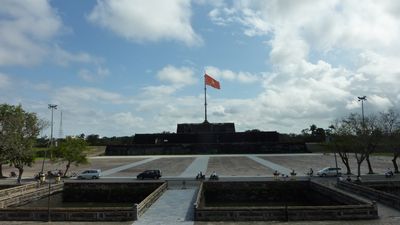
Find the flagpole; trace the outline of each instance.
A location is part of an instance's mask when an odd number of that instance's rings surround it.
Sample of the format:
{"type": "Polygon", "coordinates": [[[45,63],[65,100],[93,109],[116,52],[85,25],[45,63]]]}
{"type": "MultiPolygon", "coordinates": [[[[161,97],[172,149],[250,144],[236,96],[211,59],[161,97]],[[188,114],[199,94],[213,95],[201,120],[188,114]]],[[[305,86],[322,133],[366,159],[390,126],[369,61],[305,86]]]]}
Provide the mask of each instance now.
{"type": "MultiPolygon", "coordinates": [[[[207,122],[207,105],[206,90],[206,85],[205,76],[204,78],[204,94],[205,104],[204,102],[205,110],[205,121],[203,122],[207,122]]],[[[204,74],[206,74],[205,72],[204,74]]]]}

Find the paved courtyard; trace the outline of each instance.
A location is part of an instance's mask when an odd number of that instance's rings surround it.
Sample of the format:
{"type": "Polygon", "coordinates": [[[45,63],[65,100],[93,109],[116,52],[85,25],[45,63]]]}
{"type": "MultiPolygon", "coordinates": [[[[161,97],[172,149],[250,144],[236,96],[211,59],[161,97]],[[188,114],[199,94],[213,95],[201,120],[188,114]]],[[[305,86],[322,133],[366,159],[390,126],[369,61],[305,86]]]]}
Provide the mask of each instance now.
{"type": "MultiPolygon", "coordinates": [[[[70,170],[77,173],[88,168],[100,168],[103,172],[104,179],[109,179],[119,177],[123,179],[135,179],[136,175],[145,169],[158,169],[162,170],[164,178],[193,178],[200,170],[208,175],[215,171],[224,179],[237,178],[252,178],[272,177],[275,170],[287,174],[293,169],[300,175],[304,175],[311,167],[315,171],[330,166],[335,166],[334,154],[312,154],[282,154],[260,155],[224,155],[146,156],[100,156],[90,157],[89,164],[77,167],[73,165],[70,170]]],[[[282,222],[193,222],[190,214],[192,199],[196,194],[197,186],[189,186],[183,189],[178,185],[169,189],[148,211],[133,224],[186,224],[204,225],[257,224],[333,224],[341,225],[350,224],[400,224],[400,211],[395,210],[378,204],[380,219],[367,221],[328,221],[282,222]]],[[[391,162],[391,157],[379,156],[373,156],[371,160],[375,172],[382,174],[388,167],[392,167],[391,162]]],[[[23,178],[30,178],[41,169],[42,161],[34,163],[33,168],[26,168],[23,178]]],[[[69,222],[51,222],[51,224],[132,224],[132,222],[105,222],[101,223],[69,222]]],[[[64,169],[64,164],[48,162],[46,160],[44,170],[64,169]]],[[[365,162],[360,170],[364,175],[363,179],[368,179],[377,175],[372,176],[366,175],[368,171],[365,162]]],[[[42,224],[37,222],[0,222],[0,224],[42,224]]],[[[356,163],[353,159],[351,163],[352,172],[356,174],[356,163]]],[[[4,167],[4,174],[8,174],[13,168],[4,167]]],[[[344,166],[338,157],[338,163],[345,173],[344,166]]],[[[13,182],[13,179],[5,179],[0,182],[13,182]]],[[[323,181],[330,182],[329,178],[323,181]]]]}

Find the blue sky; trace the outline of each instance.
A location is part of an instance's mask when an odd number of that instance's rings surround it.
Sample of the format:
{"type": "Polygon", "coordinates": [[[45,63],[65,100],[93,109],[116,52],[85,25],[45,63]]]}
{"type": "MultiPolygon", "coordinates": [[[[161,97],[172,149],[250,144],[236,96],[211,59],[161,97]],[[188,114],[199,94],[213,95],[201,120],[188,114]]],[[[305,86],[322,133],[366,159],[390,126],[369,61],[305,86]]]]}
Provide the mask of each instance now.
{"type": "MultiPolygon", "coordinates": [[[[50,120],[50,112],[46,104],[57,104],[59,108],[55,112],[55,136],[59,135],[60,112],[63,112],[62,135],[89,134],[98,134],[102,136],[118,136],[149,132],[175,131],[177,123],[202,122],[204,118],[203,75],[205,70],[221,83],[221,90],[208,88],[208,118],[210,122],[235,122],[238,132],[249,129],[272,130],[288,133],[297,133],[312,124],[326,128],[334,120],[350,113],[361,111],[357,96],[367,95],[366,113],[378,112],[397,107],[400,100],[400,55],[400,4],[396,1],[278,1],[246,0],[239,1],[183,0],[102,0],[70,1],[26,0],[19,1],[1,0],[0,19],[0,102],[11,104],[20,104],[29,111],[36,112],[41,119],[50,120]]],[[[49,135],[49,130],[44,130],[42,135],[49,135]]]]}

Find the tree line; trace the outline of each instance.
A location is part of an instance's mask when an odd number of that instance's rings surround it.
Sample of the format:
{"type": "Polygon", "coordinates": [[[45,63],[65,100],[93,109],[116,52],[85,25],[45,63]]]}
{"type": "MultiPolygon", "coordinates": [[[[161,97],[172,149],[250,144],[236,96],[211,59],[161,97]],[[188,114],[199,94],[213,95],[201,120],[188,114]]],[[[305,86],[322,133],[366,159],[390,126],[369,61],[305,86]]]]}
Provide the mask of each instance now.
{"type": "MultiPolygon", "coordinates": [[[[86,141],[89,146],[96,146],[117,145],[126,145],[133,144],[134,142],[134,136],[123,136],[119,137],[115,136],[109,137],[100,137],[100,135],[96,134],[92,134],[86,135],[82,133],[83,134],[76,135],[73,137],[77,137],[86,141]]],[[[37,138],[36,142],[35,147],[45,148],[49,146],[50,141],[50,137],[45,136],[37,138]]],[[[56,142],[61,142],[65,139],[64,138],[60,138],[56,140],[58,141],[56,142]]]]}
{"type": "Polygon", "coordinates": [[[352,113],[345,117],[335,120],[333,124],[326,130],[328,139],[329,140],[328,147],[334,152],[338,153],[342,162],[345,165],[347,174],[352,174],[350,166],[350,157],[354,157],[357,164],[357,175],[360,176],[360,170],[362,163],[366,162],[368,167],[368,173],[373,174],[374,172],[372,164],[370,160],[370,155],[379,152],[384,152],[392,154],[392,162],[395,173],[399,173],[399,168],[397,163],[397,159],[400,155],[400,117],[399,113],[393,109],[387,111],[369,115],[364,117],[360,114],[352,113]]]}
{"type": "MultiPolygon", "coordinates": [[[[34,162],[37,155],[33,147],[35,146],[40,131],[48,127],[48,122],[39,119],[35,113],[28,112],[23,109],[21,105],[16,106],[7,104],[0,104],[0,178],[6,178],[3,174],[3,165],[8,165],[12,166],[18,170],[18,181],[20,181],[26,165],[27,166],[31,167],[34,162]]],[[[47,157],[51,156],[52,161],[66,162],[66,169],[63,176],[65,176],[71,164],[78,164],[87,163],[86,153],[88,149],[86,141],[84,139],[77,137],[67,137],[59,142],[57,146],[46,149],[49,153],[47,157]]]]}

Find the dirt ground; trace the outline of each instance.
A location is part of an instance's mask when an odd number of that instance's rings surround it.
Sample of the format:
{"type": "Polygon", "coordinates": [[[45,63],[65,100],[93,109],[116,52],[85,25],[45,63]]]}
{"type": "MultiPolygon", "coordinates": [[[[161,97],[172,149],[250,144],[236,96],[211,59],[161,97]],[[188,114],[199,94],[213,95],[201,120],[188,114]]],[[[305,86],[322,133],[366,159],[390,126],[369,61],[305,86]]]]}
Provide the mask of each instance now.
{"type": "Polygon", "coordinates": [[[272,174],[274,171],[246,157],[236,156],[231,157],[210,157],[208,164],[207,174],[211,174],[215,170],[219,175],[226,176],[264,176],[272,174]]]}

